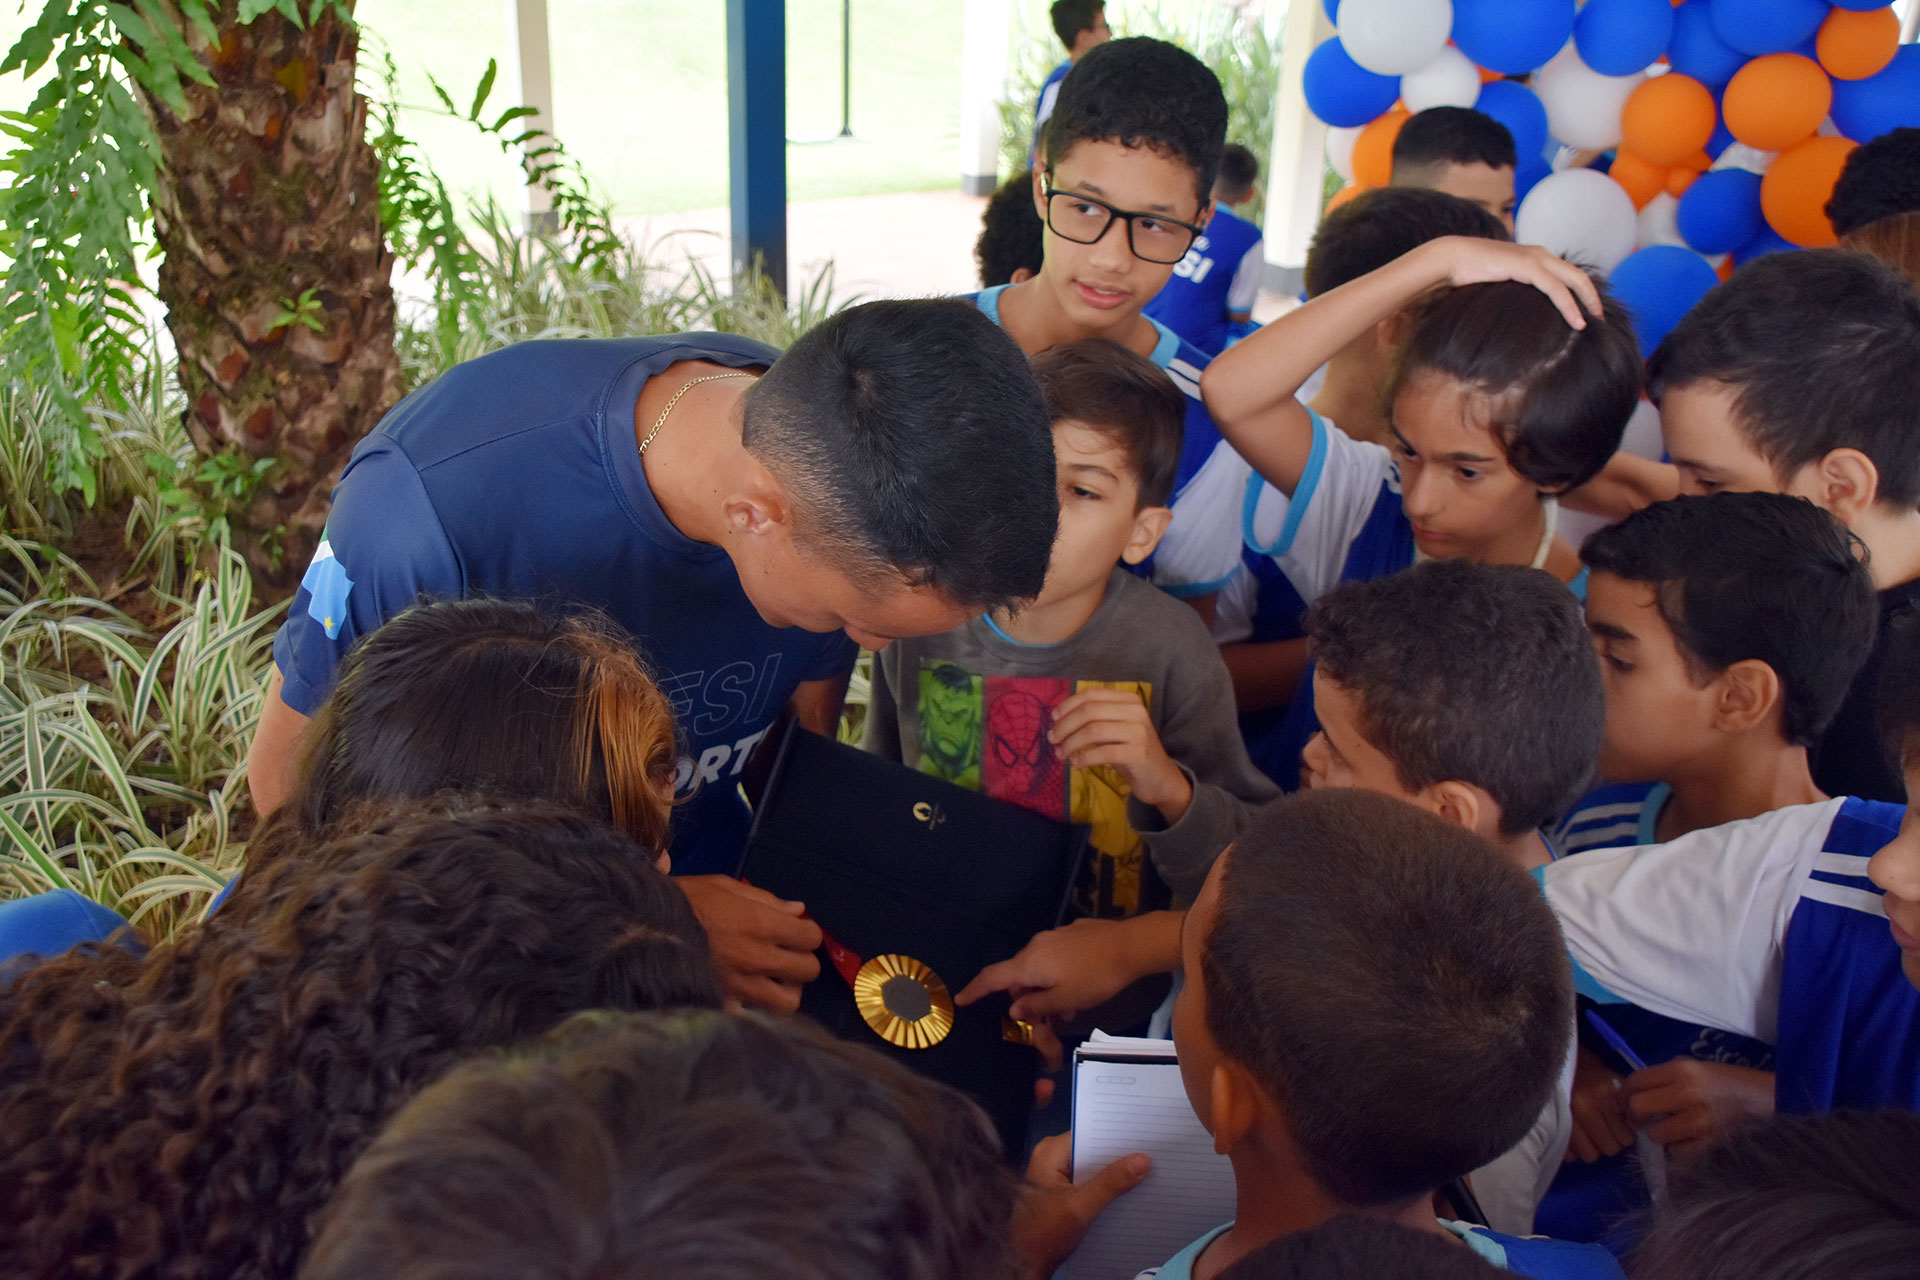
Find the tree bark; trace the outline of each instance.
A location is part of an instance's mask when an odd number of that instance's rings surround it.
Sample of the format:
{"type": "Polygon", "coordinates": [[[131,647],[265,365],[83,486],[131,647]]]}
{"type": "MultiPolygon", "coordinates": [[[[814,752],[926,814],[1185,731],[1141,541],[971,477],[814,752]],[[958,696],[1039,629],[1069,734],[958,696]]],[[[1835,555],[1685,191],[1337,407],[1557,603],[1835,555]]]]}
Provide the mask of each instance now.
{"type": "Polygon", "coordinates": [[[304,30],[272,12],[243,27],[236,24],[236,0],[223,0],[216,45],[189,24],[182,31],[216,85],[186,84],[187,116],[147,100],[160,142],[160,191],[154,202],[159,247],[158,290],[177,349],[189,432],[206,455],[237,451],[249,460],[272,456],[278,463],[231,520],[236,543],[263,578],[284,586],[303,571],[323,527],[331,488],[354,444],[401,394],[401,374],[394,344],[394,303],[376,185],[376,159],[366,140],[366,102],[356,91],[357,30],[330,5],[304,30]]]}

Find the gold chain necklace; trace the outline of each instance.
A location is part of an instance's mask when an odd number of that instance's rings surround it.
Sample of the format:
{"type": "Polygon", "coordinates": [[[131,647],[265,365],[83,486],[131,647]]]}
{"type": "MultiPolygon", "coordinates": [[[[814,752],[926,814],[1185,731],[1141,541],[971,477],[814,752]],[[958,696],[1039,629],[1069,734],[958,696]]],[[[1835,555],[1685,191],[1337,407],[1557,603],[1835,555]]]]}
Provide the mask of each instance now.
{"type": "Polygon", "coordinates": [[[758,375],[742,372],[734,372],[702,376],[691,380],[681,386],[672,396],[646,436],[638,445],[638,453],[643,454],[654,440],[679,400],[692,388],[705,382],[733,378],[752,378],[758,375]]]}

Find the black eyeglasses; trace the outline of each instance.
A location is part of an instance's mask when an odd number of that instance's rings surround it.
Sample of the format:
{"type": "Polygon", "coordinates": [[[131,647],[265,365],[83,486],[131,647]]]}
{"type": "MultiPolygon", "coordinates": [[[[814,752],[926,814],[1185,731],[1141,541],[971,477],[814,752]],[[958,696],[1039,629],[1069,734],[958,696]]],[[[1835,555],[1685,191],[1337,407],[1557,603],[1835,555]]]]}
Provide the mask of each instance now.
{"type": "Polygon", "coordinates": [[[1155,213],[1122,210],[1086,194],[1058,190],[1050,185],[1043,189],[1047,200],[1047,226],[1059,236],[1075,243],[1090,244],[1100,241],[1116,218],[1126,221],[1129,250],[1140,259],[1159,264],[1179,263],[1204,228],[1155,213]]]}

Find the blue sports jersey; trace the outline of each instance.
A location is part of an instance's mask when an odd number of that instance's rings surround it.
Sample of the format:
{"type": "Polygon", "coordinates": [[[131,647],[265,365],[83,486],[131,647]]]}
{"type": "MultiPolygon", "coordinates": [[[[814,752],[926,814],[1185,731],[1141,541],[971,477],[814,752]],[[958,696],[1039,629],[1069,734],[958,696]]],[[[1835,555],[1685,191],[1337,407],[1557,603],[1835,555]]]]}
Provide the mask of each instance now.
{"type": "Polygon", "coordinates": [[[1624,1280],[1624,1273],[1613,1255],[1600,1246],[1538,1236],[1513,1236],[1485,1227],[1442,1219],[1442,1225],[1486,1261],[1513,1274],[1541,1280],[1624,1280]]]}
{"type": "Polygon", "coordinates": [[[857,652],[844,633],[819,634],[768,625],[751,605],[724,550],[688,538],[670,523],[651,494],[634,435],[634,407],[646,379],[676,362],[697,359],[750,370],[772,363],[776,350],[733,335],[698,335],[526,342],[463,363],[399,402],[355,449],[335,490],[326,534],[273,645],[287,706],[310,716],[326,697],[339,661],[356,640],[424,597],[492,596],[602,609],[632,634],[655,679],[674,706],[681,743],[671,854],[677,873],[732,872],[744,843],[749,817],[737,789],[746,760],[801,683],[844,674],[857,652]]]}
{"type": "Polygon", "coordinates": [[[1777,1103],[1783,1111],[1814,1111],[1840,1107],[1920,1107],[1920,993],[1904,977],[1899,949],[1890,936],[1881,891],[1866,878],[1866,860],[1896,834],[1904,811],[1899,806],[1848,798],[1790,807],[1739,822],[1697,831],[1661,845],[1595,849],[1555,863],[1539,872],[1568,941],[1580,993],[1605,1005],[1627,1002],[1668,1018],[1731,1031],[1775,1046],[1777,1103]]]}
{"type": "MultiPolygon", "coordinates": [[[[1463,1242],[1473,1252],[1492,1265],[1513,1274],[1543,1280],[1624,1280],[1623,1272],[1613,1256],[1597,1246],[1538,1237],[1506,1235],[1484,1227],[1441,1219],[1440,1225],[1463,1242]]],[[[1228,1224],[1199,1237],[1163,1265],[1140,1272],[1135,1280],[1191,1280],[1193,1266],[1207,1246],[1232,1226],[1228,1224]]]]}
{"type": "MultiPolygon", "coordinates": [[[[1239,538],[1235,524],[1235,507],[1246,465],[1220,435],[1202,400],[1198,382],[1210,358],[1161,324],[1153,322],[1160,338],[1150,358],[1186,396],[1182,451],[1170,505],[1174,516],[1154,553],[1134,570],[1180,599],[1200,597],[1219,591],[1232,577],[1239,563],[1239,538]]],[[[1002,285],[962,296],[999,325],[999,298],[1009,286],[1002,285]]]]}
{"type": "Polygon", "coordinates": [[[1029,166],[1035,162],[1045,123],[1050,117],[1057,102],[1061,84],[1074,65],[1070,59],[1055,67],[1043,82],[1037,95],[1030,149],[1029,166]]]}
{"type": "Polygon", "coordinates": [[[1657,843],[1655,828],[1661,810],[1672,793],[1667,784],[1656,782],[1611,783],[1588,794],[1572,805],[1555,829],[1552,838],[1564,856],[1593,848],[1614,847],[1657,843]]]}
{"type": "MultiPolygon", "coordinates": [[[[1639,1231],[1622,1228],[1650,1205],[1649,1195],[1637,1154],[1631,1149],[1590,1164],[1565,1164],[1540,1206],[1537,1221],[1554,1236],[1580,1241],[1603,1241],[1622,1253],[1637,1244],[1639,1231]]],[[[1776,1063],[1771,1045],[1726,1030],[1668,1017],[1622,1002],[1598,1008],[1598,1015],[1648,1066],[1684,1058],[1771,1071],[1776,1063]]],[[[1553,840],[1564,856],[1578,856],[1589,850],[1654,844],[1659,814],[1673,792],[1664,782],[1613,783],[1596,790],[1575,803],[1554,830],[1553,840]]],[[[1623,1076],[1635,1069],[1582,1020],[1577,1025],[1582,1044],[1623,1076]]]]}
{"type": "Polygon", "coordinates": [[[1230,315],[1250,312],[1259,292],[1264,263],[1261,253],[1263,238],[1259,227],[1224,208],[1216,208],[1214,215],[1159,293],[1143,309],[1143,314],[1161,323],[1210,357],[1218,355],[1228,343],[1230,315]]]}
{"type": "MultiPolygon", "coordinates": [[[[70,889],[59,889],[0,902],[0,984],[41,960],[54,958],[83,943],[104,941],[130,924],[116,912],[70,889]]],[[[139,951],[145,946],[132,934],[123,941],[139,951]]]]}

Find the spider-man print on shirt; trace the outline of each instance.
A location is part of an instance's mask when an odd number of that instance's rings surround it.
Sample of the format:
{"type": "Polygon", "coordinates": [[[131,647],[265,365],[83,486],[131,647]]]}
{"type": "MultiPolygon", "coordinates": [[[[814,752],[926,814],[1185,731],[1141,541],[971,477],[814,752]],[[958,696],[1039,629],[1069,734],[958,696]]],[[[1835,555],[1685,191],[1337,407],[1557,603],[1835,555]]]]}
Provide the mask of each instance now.
{"type": "Polygon", "coordinates": [[[1095,856],[1077,898],[1083,914],[1130,915],[1153,904],[1143,903],[1141,840],[1126,818],[1127,787],[1116,772],[1108,768],[1073,769],[1048,739],[1057,707],[1075,693],[1098,687],[1128,690],[1150,704],[1151,686],[1143,683],[1116,683],[1032,677],[979,676],[949,662],[930,662],[919,671],[920,770],[1056,819],[1088,823],[1095,856]]]}

